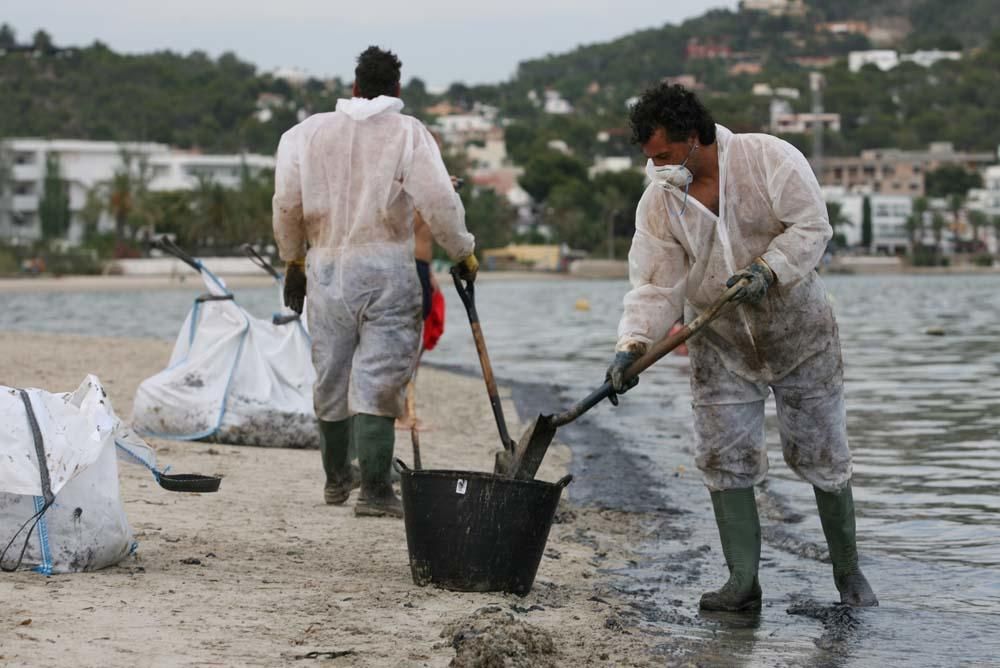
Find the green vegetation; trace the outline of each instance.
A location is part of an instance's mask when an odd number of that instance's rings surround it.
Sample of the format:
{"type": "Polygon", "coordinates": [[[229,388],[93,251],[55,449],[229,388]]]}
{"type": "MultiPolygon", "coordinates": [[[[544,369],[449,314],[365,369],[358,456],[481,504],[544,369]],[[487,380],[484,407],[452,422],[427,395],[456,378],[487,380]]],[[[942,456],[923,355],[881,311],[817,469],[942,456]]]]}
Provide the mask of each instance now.
{"type": "MultiPolygon", "coordinates": [[[[519,64],[515,78],[495,85],[452,84],[443,94],[431,94],[422,79],[411,77],[402,90],[408,111],[430,122],[426,108],[443,100],[468,110],[476,101],[498,107],[510,157],[525,170],[520,185],[536,199],[538,216],[560,243],[620,257],[633,228],[632,214],[643,187],[638,173],[587,175],[595,157],[639,155],[628,139],[626,101],[667,76],[693,75],[718,120],[736,131],[758,131],[767,126],[770,98],[751,94],[754,82],[797,88],[803,95],[790,103],[797,112],[809,109],[808,76],[813,66],[795,59],[822,56],[839,59],[825,70],[824,109],[841,114],[842,132],[824,134],[824,147],[828,155],[854,155],[866,147],[924,148],[931,141],[951,141],[960,150],[994,151],[1000,143],[1000,15],[993,0],[809,0],[805,17],[773,17],[763,13],[713,10],[677,25],[664,25],[519,64]],[[963,60],[940,62],[927,69],[908,62],[884,73],[871,66],[849,73],[845,60],[848,51],[873,47],[863,34],[832,34],[816,29],[819,22],[844,19],[889,20],[912,28],[895,47],[903,51],[921,48],[963,49],[963,60]],[[538,98],[553,89],[574,106],[573,114],[555,116],[543,112],[538,98]],[[697,48],[707,46],[727,51],[725,58],[698,57],[697,48]],[[760,66],[759,74],[731,74],[734,62],[760,66]]],[[[350,94],[348,82],[311,79],[298,86],[262,73],[230,52],[214,59],[199,51],[184,55],[166,51],[140,55],[117,54],[101,43],[67,49],[45,31],[20,40],[12,26],[1,25],[0,38],[0,135],[157,142],[209,152],[274,152],[279,136],[303,114],[331,110],[337,99],[350,94]]],[[[270,239],[270,176],[244,173],[240,187],[231,191],[206,180],[191,192],[153,193],[146,188],[148,170],[135,159],[126,156],[114,178],[89,193],[84,213],[87,244],[103,253],[127,254],[151,230],[176,234],[180,243],[192,249],[223,249],[234,244],[270,239]],[[95,231],[102,214],[115,219],[115,235],[102,237],[95,231]]],[[[491,190],[470,186],[462,192],[470,227],[486,248],[512,242],[516,212],[491,190]]],[[[65,230],[65,187],[58,178],[58,165],[47,165],[42,216],[46,236],[55,237],[65,230]]],[[[948,197],[955,217],[966,189],[979,184],[961,170],[943,168],[927,175],[927,196],[948,197]]],[[[909,223],[912,240],[923,239],[925,224],[939,241],[946,223],[922,212],[909,223]]],[[[865,200],[861,240],[871,240],[870,206],[865,200]]],[[[809,153],[810,137],[788,136],[788,140],[809,153]]],[[[465,173],[461,159],[448,157],[453,174],[465,173]]],[[[6,196],[0,174],[0,199],[6,196]]]]}
{"type": "Polygon", "coordinates": [[[47,158],[43,193],[39,206],[39,216],[41,220],[42,235],[44,239],[57,239],[65,236],[69,228],[70,220],[70,205],[67,185],[61,177],[60,164],[58,156],[50,154],[47,158]]]}

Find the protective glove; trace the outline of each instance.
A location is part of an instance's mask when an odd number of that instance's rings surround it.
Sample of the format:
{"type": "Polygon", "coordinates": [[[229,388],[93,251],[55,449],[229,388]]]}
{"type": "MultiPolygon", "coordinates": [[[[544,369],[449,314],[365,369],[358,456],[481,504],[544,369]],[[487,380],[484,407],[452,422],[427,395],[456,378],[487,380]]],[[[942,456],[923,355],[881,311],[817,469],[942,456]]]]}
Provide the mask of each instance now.
{"type": "Polygon", "coordinates": [[[459,278],[470,283],[474,282],[476,278],[479,266],[478,262],[474,254],[471,254],[455,265],[458,271],[459,278]]]}
{"type": "Polygon", "coordinates": [[[773,283],[775,278],[773,272],[764,260],[758,257],[746,268],[730,277],[725,284],[728,289],[743,279],[749,279],[749,283],[739,290],[734,296],[731,301],[735,303],[742,303],[757,304],[762,300],[767,290],[773,283]]]}
{"type": "Polygon", "coordinates": [[[625,372],[631,364],[641,357],[641,352],[637,351],[618,351],[615,355],[614,359],[608,369],[606,375],[605,382],[610,382],[612,386],[612,391],[607,398],[614,406],[618,406],[618,394],[623,394],[637,385],[639,381],[638,376],[626,381],[624,378],[625,372]]]}
{"type": "Polygon", "coordinates": [[[305,261],[300,259],[286,263],[284,279],[283,297],[285,305],[292,310],[301,315],[303,310],[306,293],[307,280],[305,270],[305,261]]]}

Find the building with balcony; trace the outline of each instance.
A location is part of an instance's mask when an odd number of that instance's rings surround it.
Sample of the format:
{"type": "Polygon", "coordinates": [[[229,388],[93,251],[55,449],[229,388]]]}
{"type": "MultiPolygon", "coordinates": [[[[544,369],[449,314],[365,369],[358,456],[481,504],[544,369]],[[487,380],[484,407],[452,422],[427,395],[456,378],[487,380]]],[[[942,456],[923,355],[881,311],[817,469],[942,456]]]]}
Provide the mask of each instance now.
{"type": "MultiPolygon", "coordinates": [[[[74,140],[24,138],[0,140],[0,156],[3,178],[0,182],[0,238],[18,242],[35,240],[41,238],[40,203],[43,196],[48,159],[53,156],[58,159],[60,179],[66,184],[70,211],[69,241],[76,242],[82,238],[84,226],[81,214],[85,207],[89,193],[101,184],[109,182],[117,172],[129,168],[137,177],[141,171],[148,180],[147,187],[151,190],[187,190],[196,187],[200,181],[207,179],[231,188],[237,186],[244,166],[255,172],[274,169],[274,157],[258,155],[205,155],[176,151],[164,144],[129,142],[124,143],[74,140]]],[[[99,224],[99,229],[110,229],[114,223],[106,215],[99,224]]]]}
{"type": "Polygon", "coordinates": [[[971,171],[980,171],[996,161],[996,156],[989,152],[968,152],[956,151],[950,142],[937,142],[931,144],[926,151],[908,151],[897,149],[871,149],[862,151],[859,157],[824,157],[819,181],[825,186],[840,186],[850,191],[917,197],[925,195],[925,174],[944,165],[959,165],[971,171]]]}
{"type": "Polygon", "coordinates": [[[907,252],[910,244],[907,222],[913,210],[913,198],[903,195],[888,195],[874,194],[870,195],[848,191],[841,187],[824,186],[823,191],[826,201],[839,204],[841,213],[849,223],[838,228],[838,233],[843,234],[848,246],[858,246],[862,240],[862,232],[864,199],[868,198],[871,209],[872,231],[872,240],[869,252],[882,255],[899,255],[907,252]]]}

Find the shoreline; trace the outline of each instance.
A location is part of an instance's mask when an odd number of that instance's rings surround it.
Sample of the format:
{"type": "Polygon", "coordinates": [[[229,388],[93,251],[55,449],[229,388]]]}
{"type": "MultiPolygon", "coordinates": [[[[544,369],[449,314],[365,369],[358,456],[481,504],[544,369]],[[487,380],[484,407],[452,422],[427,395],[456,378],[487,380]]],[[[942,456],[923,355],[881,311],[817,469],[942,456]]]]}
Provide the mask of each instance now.
{"type": "MultiPolygon", "coordinates": [[[[95,292],[122,292],[156,290],[177,290],[201,287],[201,279],[193,270],[184,274],[145,276],[131,276],[89,275],[0,277],[0,293],[95,292]]],[[[483,272],[478,275],[477,280],[486,282],[531,280],[556,281],[576,278],[567,274],[536,272],[483,272]]],[[[276,281],[262,272],[259,276],[246,274],[220,275],[230,289],[275,287],[276,281]]],[[[439,272],[434,275],[439,282],[450,284],[451,276],[446,272],[439,272]]]]}
{"type": "MultiPolygon", "coordinates": [[[[155,290],[177,290],[200,286],[199,276],[192,271],[181,274],[141,276],[104,275],[28,276],[0,276],[0,293],[97,292],[121,292],[155,290]]],[[[993,267],[979,267],[967,265],[944,267],[885,267],[862,265],[836,265],[819,272],[821,276],[988,276],[1000,274],[1000,264],[993,267]]],[[[477,282],[510,281],[563,281],[570,280],[595,281],[612,280],[626,282],[628,277],[621,278],[577,275],[562,273],[519,271],[483,271],[478,274],[477,282]]],[[[276,282],[267,275],[223,274],[219,275],[231,289],[274,287],[276,282]]],[[[446,272],[436,272],[435,277],[440,284],[450,283],[452,277],[446,272]]]]}
{"type": "MultiPolygon", "coordinates": [[[[461,629],[489,626],[491,637],[518,652],[518,632],[550,638],[555,650],[525,657],[511,665],[654,665],[652,645],[664,638],[630,632],[633,609],[608,573],[627,566],[645,520],[644,516],[566,503],[552,528],[534,588],[525,598],[496,593],[470,594],[416,586],[411,582],[402,521],[354,518],[350,508],[323,505],[321,471],[317,452],[150,439],[163,468],[224,475],[221,492],[211,495],[172,494],[158,488],[143,468],[118,466],[125,509],[140,545],[137,554],[104,571],[46,577],[26,570],[0,577],[0,596],[16,603],[0,616],[0,652],[6,665],[136,665],[138,647],[149,660],[170,662],[281,665],[314,651],[354,651],[337,665],[446,665],[467,650],[461,629]],[[67,628],[65,613],[81,610],[78,622],[67,628]]],[[[172,345],[168,341],[40,334],[30,337],[0,331],[0,384],[42,387],[50,391],[72,390],[89,371],[101,378],[119,416],[128,417],[137,383],[164,365],[172,345]]],[[[428,367],[418,376],[418,413],[430,428],[421,439],[426,468],[491,470],[496,440],[492,416],[480,380],[428,367]]],[[[570,467],[570,448],[555,442],[538,474],[541,480],[556,480],[570,467]]],[[[409,461],[409,438],[397,431],[397,454],[409,461]]],[[[516,415],[510,388],[501,388],[511,416],[516,415]]],[[[518,434],[525,426],[512,420],[511,431],[518,434]]]]}

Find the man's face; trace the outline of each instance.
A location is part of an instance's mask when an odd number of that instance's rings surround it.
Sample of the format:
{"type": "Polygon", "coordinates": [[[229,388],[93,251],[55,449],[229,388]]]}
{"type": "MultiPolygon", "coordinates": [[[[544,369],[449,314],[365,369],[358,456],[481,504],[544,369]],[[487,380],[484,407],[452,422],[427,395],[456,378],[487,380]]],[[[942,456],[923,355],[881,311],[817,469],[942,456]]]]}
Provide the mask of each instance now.
{"type": "Polygon", "coordinates": [[[659,166],[683,163],[688,157],[694,144],[692,139],[681,141],[673,141],[668,137],[664,128],[658,127],[649,140],[641,146],[643,152],[646,157],[652,160],[654,165],[659,166]]]}

